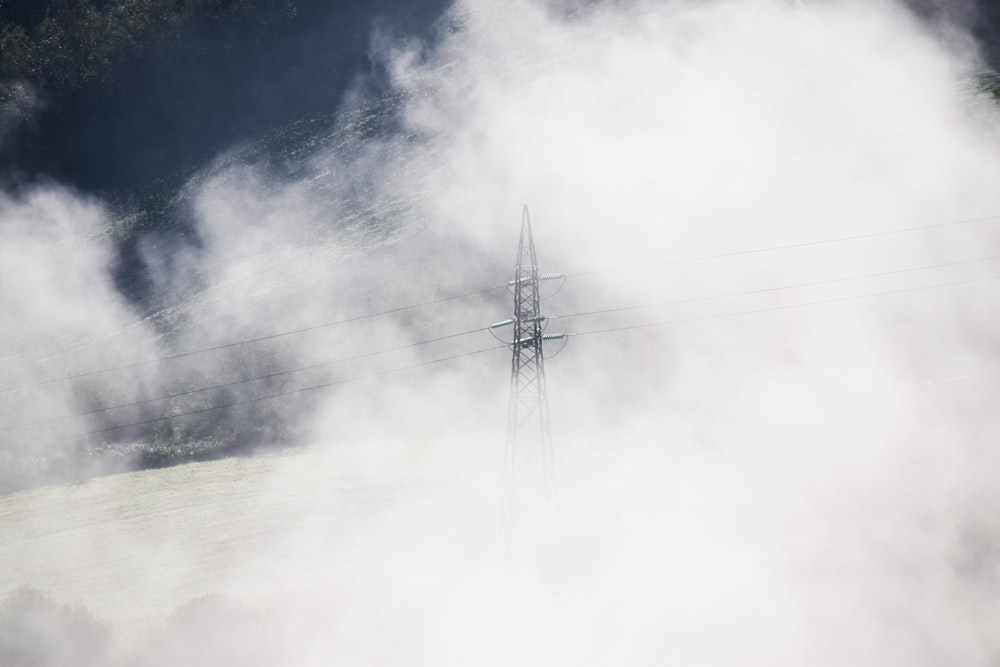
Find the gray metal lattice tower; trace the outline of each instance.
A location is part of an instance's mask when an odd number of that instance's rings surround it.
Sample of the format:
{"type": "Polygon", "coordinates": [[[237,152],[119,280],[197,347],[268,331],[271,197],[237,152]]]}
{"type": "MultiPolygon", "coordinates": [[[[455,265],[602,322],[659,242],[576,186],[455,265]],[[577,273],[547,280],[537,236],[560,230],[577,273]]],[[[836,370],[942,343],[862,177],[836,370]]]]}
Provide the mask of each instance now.
{"type": "Polygon", "coordinates": [[[555,545],[555,512],[556,492],[554,462],[546,388],[543,345],[546,340],[563,339],[563,334],[544,334],[546,319],[541,313],[540,281],[563,278],[560,274],[539,275],[528,207],[524,206],[517,259],[513,280],[508,283],[514,297],[513,319],[493,324],[492,328],[513,325],[510,399],[509,403],[500,536],[502,549],[509,555],[516,526],[519,535],[524,534],[523,539],[547,550],[555,545]]]}

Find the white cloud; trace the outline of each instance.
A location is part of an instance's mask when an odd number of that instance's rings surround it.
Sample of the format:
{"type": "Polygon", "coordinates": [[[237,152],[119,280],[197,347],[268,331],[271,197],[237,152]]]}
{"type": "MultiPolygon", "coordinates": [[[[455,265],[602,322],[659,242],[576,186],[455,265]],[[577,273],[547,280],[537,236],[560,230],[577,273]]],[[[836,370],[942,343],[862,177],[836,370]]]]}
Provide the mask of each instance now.
{"type": "MultiPolygon", "coordinates": [[[[392,485],[411,470],[466,471],[415,492],[386,490],[357,532],[330,525],[345,510],[311,458],[270,480],[258,499],[266,505],[308,482],[314,494],[270,543],[239,556],[218,585],[251,598],[296,600],[328,548],[344,538],[355,556],[332,563],[319,600],[308,596],[306,634],[334,629],[318,653],[350,662],[798,664],[987,664],[998,655],[989,596],[995,592],[992,457],[996,319],[996,282],[900,291],[994,275],[995,261],[905,270],[993,256],[1000,222],[987,221],[633,270],[574,276],[544,308],[558,315],[717,293],[731,296],[639,311],[555,321],[567,333],[667,320],[702,320],[665,328],[573,338],[548,371],[564,524],[563,598],[530,579],[503,579],[492,564],[507,363],[500,356],[333,389],[312,407],[280,403],[307,425],[308,441],[331,448],[340,470],[392,485]],[[309,565],[285,576],[287,553],[299,554],[309,565]],[[899,273],[811,285],[805,283],[892,271],[899,273]],[[786,284],[795,290],[731,295],[786,284]],[[835,301],[895,289],[895,295],[835,301]]],[[[456,3],[434,43],[381,39],[377,48],[403,101],[397,127],[367,136],[347,126],[293,178],[226,162],[193,188],[200,244],[153,271],[160,293],[182,297],[178,347],[341,318],[495,284],[512,264],[522,202],[531,204],[541,268],[573,274],[1000,215],[997,111],[963,87],[978,63],[962,44],[945,43],[894,3],[666,2],[596,3],[566,16],[558,3],[469,1],[456,3]]],[[[485,297],[292,338],[240,363],[306,364],[387,348],[487,324],[506,316],[504,299],[485,297]]],[[[363,364],[318,370],[314,382],[325,382],[437,358],[490,342],[485,333],[363,364]]],[[[23,305],[38,323],[51,311],[80,327],[74,304],[23,305]]],[[[85,255],[80,273],[101,274],[106,248],[85,255]]],[[[379,104],[359,91],[351,102],[356,119],[379,104]]],[[[56,265],[43,256],[30,262],[43,286],[56,265]]],[[[205,378],[222,374],[206,363],[205,378]]]]}

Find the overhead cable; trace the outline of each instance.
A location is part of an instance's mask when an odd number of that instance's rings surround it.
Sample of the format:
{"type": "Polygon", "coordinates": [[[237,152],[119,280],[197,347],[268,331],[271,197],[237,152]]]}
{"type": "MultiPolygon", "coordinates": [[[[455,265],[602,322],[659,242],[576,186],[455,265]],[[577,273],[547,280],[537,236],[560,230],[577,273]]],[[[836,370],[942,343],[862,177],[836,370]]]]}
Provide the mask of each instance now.
{"type": "Polygon", "coordinates": [[[792,304],[686,318],[682,318],[634,325],[612,327],[565,334],[569,336],[581,336],[657,327],[743,316],[747,315],[796,309],[820,305],[866,299],[921,291],[940,288],[1000,280],[1000,275],[994,275],[985,277],[906,288],[867,293],[863,294],[817,300],[792,304]]]}
{"type": "Polygon", "coordinates": [[[471,330],[389,348],[285,370],[204,387],[182,391],[132,402],[126,403],[48,418],[1,428],[0,432],[10,431],[87,415],[102,413],[122,408],[142,405],[175,398],[282,376],[354,361],[456,338],[484,331],[485,327],[471,330]]]}
{"type": "Polygon", "coordinates": [[[348,318],[262,336],[234,341],[204,348],[195,349],[131,363],[67,375],[17,386],[0,389],[0,394],[112,372],[170,361],[210,352],[271,340],[344,324],[352,323],[381,316],[397,313],[486,293],[504,288],[505,284],[415,304],[405,305],[382,311],[355,316],[348,318]]]}
{"type": "Polygon", "coordinates": [[[720,299],[738,296],[745,296],[845,282],[870,278],[887,276],[947,267],[965,265],[991,261],[1000,260],[1000,254],[981,258],[923,265],[915,267],[855,275],[843,277],[797,283],[773,287],[739,291],[692,297],[685,297],[663,301],[582,312],[548,316],[548,319],[565,319],[618,312],[660,307],[678,304],[720,299]]]}
{"type": "Polygon", "coordinates": [[[416,368],[444,362],[506,348],[504,345],[499,345],[405,366],[359,376],[337,380],[253,398],[231,402],[206,408],[173,414],[126,424],[122,424],[89,431],[60,438],[49,441],[53,443],[85,436],[94,435],[127,428],[146,425],[238,406],[256,403],[301,393],[318,390],[344,384],[397,373],[416,368]]]}
{"type": "Polygon", "coordinates": [[[850,241],[963,225],[1000,221],[1000,215],[994,215],[925,225],[864,233],[817,240],[740,250],[708,255],[670,259],[629,266],[613,267],[566,274],[570,277],[578,277],[651,268],[747,255],[850,241]]]}

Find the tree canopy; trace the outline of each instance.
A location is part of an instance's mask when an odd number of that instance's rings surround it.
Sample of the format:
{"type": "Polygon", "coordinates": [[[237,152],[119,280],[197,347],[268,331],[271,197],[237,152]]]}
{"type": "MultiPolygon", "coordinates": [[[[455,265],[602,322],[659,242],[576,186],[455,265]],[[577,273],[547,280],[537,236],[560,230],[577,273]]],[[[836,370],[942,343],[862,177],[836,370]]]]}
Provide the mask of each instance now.
{"type": "Polygon", "coordinates": [[[124,62],[137,58],[151,48],[170,45],[192,31],[218,31],[237,24],[256,23],[263,26],[295,15],[294,0],[121,0],[0,0],[0,79],[8,81],[27,81],[55,97],[89,84],[112,85],[117,68],[124,62]]]}

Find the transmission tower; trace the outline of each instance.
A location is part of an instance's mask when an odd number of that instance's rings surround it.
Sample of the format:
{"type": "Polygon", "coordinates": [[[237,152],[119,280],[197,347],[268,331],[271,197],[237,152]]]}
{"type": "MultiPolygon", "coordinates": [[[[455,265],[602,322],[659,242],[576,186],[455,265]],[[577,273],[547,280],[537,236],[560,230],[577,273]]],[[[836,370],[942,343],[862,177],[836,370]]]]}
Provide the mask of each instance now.
{"type": "Polygon", "coordinates": [[[490,325],[494,329],[513,325],[510,397],[509,402],[500,535],[502,550],[509,556],[514,533],[519,534],[520,547],[533,546],[549,551],[556,546],[555,506],[556,500],[555,474],[544,366],[545,356],[543,346],[546,341],[566,338],[560,333],[545,333],[546,318],[541,314],[540,281],[564,278],[561,274],[539,274],[529,212],[524,206],[514,277],[508,284],[514,298],[513,318],[490,325]]]}

